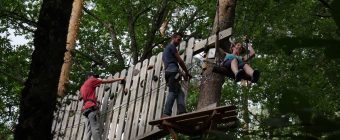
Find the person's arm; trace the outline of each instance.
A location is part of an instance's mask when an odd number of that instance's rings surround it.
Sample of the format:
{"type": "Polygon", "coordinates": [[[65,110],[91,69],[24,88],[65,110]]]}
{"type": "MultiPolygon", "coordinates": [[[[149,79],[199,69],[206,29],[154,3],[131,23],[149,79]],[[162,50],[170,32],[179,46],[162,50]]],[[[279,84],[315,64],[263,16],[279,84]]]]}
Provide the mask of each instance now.
{"type": "Polygon", "coordinates": [[[126,78],[118,78],[114,79],[104,79],[103,78],[102,83],[112,83],[118,81],[124,80],[126,78]]]}
{"type": "Polygon", "coordinates": [[[185,76],[185,80],[188,80],[191,76],[189,73],[189,72],[184,62],[180,56],[178,52],[179,51],[176,51],[175,56],[179,64],[184,71],[186,75],[185,76]]]}
{"type": "Polygon", "coordinates": [[[243,61],[247,61],[251,59],[255,56],[255,52],[253,48],[251,43],[247,43],[249,52],[250,53],[243,56],[243,61]]]}

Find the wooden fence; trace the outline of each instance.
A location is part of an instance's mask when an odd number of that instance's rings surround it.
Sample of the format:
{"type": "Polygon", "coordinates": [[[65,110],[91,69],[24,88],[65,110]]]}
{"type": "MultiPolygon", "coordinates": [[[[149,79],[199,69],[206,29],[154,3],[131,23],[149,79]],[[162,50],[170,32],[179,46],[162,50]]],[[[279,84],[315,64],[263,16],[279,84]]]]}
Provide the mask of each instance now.
{"type": "MultiPolygon", "coordinates": [[[[167,92],[167,86],[165,85],[164,72],[164,68],[162,62],[162,52],[157,55],[153,56],[149,59],[130,67],[126,70],[122,70],[120,73],[116,73],[112,78],[126,77],[126,82],[125,86],[117,82],[110,84],[103,84],[96,89],[97,98],[100,103],[101,128],[103,129],[103,139],[116,140],[140,139],[146,135],[151,135],[160,131],[159,129],[148,124],[149,121],[159,119],[163,111],[163,105],[164,105],[167,92]],[[109,87],[109,90],[104,90],[109,87]]],[[[84,136],[86,118],[81,113],[81,109],[83,105],[83,101],[78,101],[78,96],[65,96],[62,100],[62,107],[56,111],[54,120],[52,126],[52,132],[54,135],[54,139],[71,140],[82,140],[84,136]]],[[[181,53],[181,56],[187,66],[191,65],[193,56],[203,51],[207,47],[213,45],[216,39],[215,34],[207,39],[196,41],[192,37],[188,42],[182,41],[179,48],[181,53]]],[[[230,28],[219,33],[219,39],[225,39],[231,35],[232,29],[230,28]]],[[[183,82],[183,90],[187,93],[187,88],[189,83],[183,82]]],[[[176,106],[174,106],[173,114],[176,113],[176,106]]]]}

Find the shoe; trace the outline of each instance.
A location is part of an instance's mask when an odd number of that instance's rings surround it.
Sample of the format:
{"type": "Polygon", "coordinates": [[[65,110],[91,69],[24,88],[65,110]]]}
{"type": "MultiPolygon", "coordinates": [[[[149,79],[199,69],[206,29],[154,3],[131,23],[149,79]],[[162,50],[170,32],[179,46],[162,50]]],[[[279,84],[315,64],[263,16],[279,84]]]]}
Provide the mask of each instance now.
{"type": "Polygon", "coordinates": [[[242,69],[240,69],[235,76],[235,82],[239,82],[242,78],[242,77],[245,73],[246,72],[242,69]]]}
{"type": "Polygon", "coordinates": [[[257,83],[260,77],[260,72],[258,70],[254,70],[252,77],[251,83],[252,82],[253,83],[257,83]]]}
{"type": "Polygon", "coordinates": [[[161,116],[161,120],[162,119],[170,116],[166,114],[162,114],[161,116]]]}

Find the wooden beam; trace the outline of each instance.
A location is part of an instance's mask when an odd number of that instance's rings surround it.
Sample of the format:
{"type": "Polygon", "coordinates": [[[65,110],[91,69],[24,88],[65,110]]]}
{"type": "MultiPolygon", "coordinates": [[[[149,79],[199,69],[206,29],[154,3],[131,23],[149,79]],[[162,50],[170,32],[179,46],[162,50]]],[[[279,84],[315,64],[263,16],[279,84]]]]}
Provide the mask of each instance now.
{"type": "MultiPolygon", "coordinates": [[[[194,45],[193,51],[194,49],[194,55],[199,53],[205,50],[207,48],[205,47],[212,48],[213,48],[215,44],[216,39],[216,35],[213,35],[211,36],[206,39],[202,40],[194,45]]],[[[220,32],[219,33],[219,40],[223,40],[230,36],[231,36],[232,32],[232,28],[229,28],[224,30],[220,32]]]]}

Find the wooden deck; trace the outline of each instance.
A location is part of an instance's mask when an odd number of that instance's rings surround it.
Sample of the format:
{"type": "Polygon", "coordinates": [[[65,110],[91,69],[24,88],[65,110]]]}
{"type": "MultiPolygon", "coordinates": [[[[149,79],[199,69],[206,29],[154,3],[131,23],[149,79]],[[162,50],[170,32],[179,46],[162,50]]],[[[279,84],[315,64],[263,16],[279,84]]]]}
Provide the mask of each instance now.
{"type": "Polygon", "coordinates": [[[236,106],[222,106],[224,107],[219,107],[211,109],[201,111],[197,111],[179,115],[175,116],[165,117],[160,119],[154,120],[149,122],[150,125],[155,125],[164,130],[169,131],[172,135],[175,140],[177,136],[175,132],[188,135],[193,135],[202,134],[208,130],[210,130],[213,126],[217,124],[228,123],[232,123],[236,122],[237,118],[236,106]]]}

